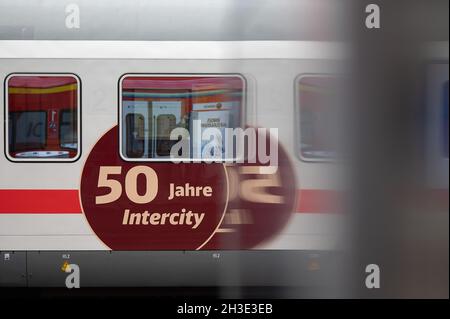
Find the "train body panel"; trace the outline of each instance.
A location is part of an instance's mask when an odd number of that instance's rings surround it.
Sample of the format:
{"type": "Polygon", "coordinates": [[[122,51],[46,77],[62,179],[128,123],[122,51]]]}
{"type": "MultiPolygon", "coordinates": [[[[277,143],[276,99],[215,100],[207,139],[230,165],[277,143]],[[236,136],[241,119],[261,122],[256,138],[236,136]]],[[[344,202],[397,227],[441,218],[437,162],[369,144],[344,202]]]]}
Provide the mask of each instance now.
{"type": "MultiPolygon", "coordinates": [[[[244,117],[246,125],[258,127],[277,128],[279,141],[288,156],[295,178],[296,202],[289,222],[278,232],[253,248],[258,249],[334,249],[342,245],[341,238],[345,217],[339,204],[340,193],[345,189],[345,173],[341,165],[335,161],[305,160],[300,157],[299,136],[299,108],[297,86],[302,76],[342,75],[345,70],[345,52],[343,44],[322,42],[254,41],[225,43],[217,42],[188,42],[183,44],[184,52],[180,51],[182,43],[166,43],[150,42],[146,44],[133,42],[102,43],[94,41],[90,43],[40,41],[28,44],[21,41],[5,41],[0,48],[0,76],[4,79],[15,74],[75,74],[80,80],[80,95],[81,157],[72,163],[19,163],[10,161],[4,156],[0,156],[0,192],[3,203],[0,214],[0,250],[55,250],[62,249],[85,250],[108,249],[95,235],[82,213],[78,197],[82,170],[88,155],[103,134],[118,124],[119,80],[124,74],[167,75],[205,75],[238,74],[246,80],[244,117]],[[52,47],[60,50],[48,51],[52,47]]],[[[433,53],[433,59],[439,58],[444,59],[449,54],[441,49],[433,53]]],[[[0,148],[6,151],[5,130],[0,132],[0,148]]],[[[0,90],[0,95],[6,95],[7,80],[0,90]]],[[[0,122],[6,123],[5,113],[1,113],[0,122]]]]}
{"type": "MultiPolygon", "coordinates": [[[[55,59],[40,58],[30,59],[2,59],[0,74],[4,78],[11,74],[72,73],[80,79],[81,141],[82,149],[80,159],[72,163],[15,163],[4,157],[0,157],[0,188],[3,198],[8,197],[4,191],[37,190],[63,190],[75,192],[79,189],[82,168],[90,151],[103,134],[118,124],[118,80],[125,74],[191,74],[195,75],[210,74],[241,74],[247,82],[245,116],[246,124],[250,126],[278,128],[278,135],[280,143],[287,153],[294,169],[298,198],[302,190],[322,192],[338,190],[340,186],[339,170],[333,164],[304,162],[299,159],[296,132],[297,105],[293,90],[296,79],[300,74],[342,73],[342,56],[338,53],[335,60],[330,52],[328,59],[313,59],[314,53],[307,59],[260,58],[248,53],[241,58],[221,59],[216,56],[193,59],[174,59],[170,49],[166,54],[170,58],[164,59],[164,53],[156,59],[129,59],[97,58],[67,59],[63,56],[55,59]]],[[[40,211],[34,212],[8,211],[8,205],[4,206],[0,215],[1,250],[9,250],[108,249],[96,237],[82,213],[74,207],[73,211],[66,207],[63,212],[59,211],[60,204],[55,204],[55,211],[40,211]]],[[[257,249],[332,249],[337,245],[333,235],[335,229],[333,225],[338,224],[339,214],[335,212],[298,211],[297,205],[287,226],[270,240],[258,245],[257,249]]],[[[249,52],[255,52],[257,44],[248,43],[239,47],[249,52]]],[[[1,131],[0,148],[5,149],[5,136],[1,131]]],[[[184,55],[193,56],[198,48],[187,50],[184,55]]],[[[211,52],[220,50],[220,45],[210,44],[211,52]]],[[[280,57],[291,53],[280,50],[280,57]]],[[[300,50],[300,58],[308,49],[304,48],[300,50]]],[[[0,92],[3,96],[6,82],[0,92]]],[[[2,113],[1,121],[6,121],[2,113]]],[[[54,197],[55,202],[62,201],[54,197]]],[[[336,51],[333,44],[328,44],[336,51]]]]}

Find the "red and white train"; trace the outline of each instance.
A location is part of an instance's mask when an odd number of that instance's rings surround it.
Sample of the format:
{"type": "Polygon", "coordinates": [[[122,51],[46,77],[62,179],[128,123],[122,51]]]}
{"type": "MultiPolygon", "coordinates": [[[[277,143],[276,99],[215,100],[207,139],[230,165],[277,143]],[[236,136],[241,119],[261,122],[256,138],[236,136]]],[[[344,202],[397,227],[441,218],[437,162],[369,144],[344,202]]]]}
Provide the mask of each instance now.
{"type": "MultiPolygon", "coordinates": [[[[141,237],[136,233],[136,242],[123,246],[108,246],[98,233],[115,232],[107,224],[94,224],[85,211],[95,209],[87,206],[81,191],[86,164],[111,167],[109,157],[117,157],[114,163],[126,163],[128,172],[134,167],[161,165],[158,174],[191,174],[184,171],[199,164],[191,163],[182,166],[167,161],[168,151],[173,144],[168,138],[169,130],[179,126],[189,128],[189,118],[196,112],[228,112],[227,123],[232,126],[277,128],[279,141],[285,160],[278,183],[263,185],[265,194],[284,196],[289,203],[280,208],[259,210],[251,205],[235,216],[229,207],[208,240],[216,244],[191,247],[210,250],[234,249],[307,251],[311,252],[340,250],[343,244],[342,232],[346,217],[340,206],[340,194],[345,188],[345,172],[335,159],[338,155],[332,119],[334,105],[332,96],[335,83],[345,71],[346,47],[342,43],[294,41],[187,42],[17,41],[0,41],[0,77],[4,84],[0,89],[4,112],[0,112],[0,148],[4,151],[0,159],[0,251],[7,253],[26,251],[54,251],[63,252],[109,250],[115,247],[127,247],[131,250],[142,250],[141,237]],[[229,245],[215,239],[239,231],[241,238],[229,245]],[[108,149],[95,149],[109,132],[113,139],[103,143],[108,149]],[[96,160],[90,154],[106,154],[96,160]],[[286,187],[279,194],[276,187],[286,187]],[[255,219],[263,221],[253,227],[255,219]],[[253,235],[245,239],[246,230],[253,235]]],[[[442,85],[446,83],[448,100],[448,61],[430,72],[434,82],[431,95],[437,109],[442,85]]],[[[234,187],[239,189],[237,196],[245,196],[237,181],[233,183],[231,175],[237,173],[227,170],[227,202],[234,187]]],[[[448,172],[448,139],[447,154],[432,156],[435,163],[448,172]]],[[[448,189],[448,175],[433,180],[438,188],[448,189]]],[[[448,49],[435,51],[430,59],[448,59],[448,49]]],[[[110,187],[110,193],[114,193],[114,186],[101,185],[98,175],[91,179],[87,181],[98,181],[95,187],[110,187]]],[[[439,122],[439,111],[432,109],[432,122],[439,122]]],[[[176,251],[192,250],[182,245],[176,251]]],[[[127,177],[120,176],[124,189],[127,177]]],[[[433,138],[441,131],[429,131],[433,138]]],[[[447,99],[447,129],[448,133],[448,103],[447,99]]],[[[433,151],[439,154],[438,144],[433,151]]],[[[142,188],[135,195],[142,195],[142,188]]]]}

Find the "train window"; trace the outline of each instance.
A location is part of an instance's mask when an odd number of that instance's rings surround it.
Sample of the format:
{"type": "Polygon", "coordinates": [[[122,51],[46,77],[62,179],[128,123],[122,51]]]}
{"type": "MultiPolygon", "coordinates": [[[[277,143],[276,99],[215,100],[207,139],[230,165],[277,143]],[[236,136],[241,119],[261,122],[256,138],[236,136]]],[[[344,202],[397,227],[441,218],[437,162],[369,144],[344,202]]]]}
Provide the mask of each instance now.
{"type": "Polygon", "coordinates": [[[303,75],[298,78],[296,82],[296,94],[299,122],[299,148],[300,158],[306,161],[321,161],[334,160],[338,157],[337,146],[337,114],[336,101],[337,77],[329,75],[303,75]]]}
{"type": "Polygon", "coordinates": [[[166,161],[172,159],[174,154],[177,160],[201,160],[205,158],[205,143],[217,143],[217,147],[211,148],[211,154],[206,154],[217,160],[226,160],[225,139],[224,129],[240,127],[243,122],[243,106],[245,87],[245,83],[242,77],[237,75],[141,75],[127,74],[120,79],[119,92],[121,97],[119,106],[120,146],[120,154],[125,160],[144,161],[166,161]],[[207,128],[217,128],[220,133],[214,136],[209,140],[195,139],[195,132],[203,133],[207,128]],[[178,148],[172,153],[173,146],[187,135],[190,141],[183,150],[178,148]]]}
{"type": "Polygon", "coordinates": [[[442,153],[445,158],[449,158],[449,81],[446,81],[443,86],[442,113],[442,131],[441,135],[442,143],[442,153]]]}
{"type": "Polygon", "coordinates": [[[74,161],[80,156],[80,123],[79,119],[80,109],[80,80],[72,74],[10,74],[5,81],[7,91],[5,95],[5,105],[8,120],[6,124],[7,156],[11,161],[74,161]]]}

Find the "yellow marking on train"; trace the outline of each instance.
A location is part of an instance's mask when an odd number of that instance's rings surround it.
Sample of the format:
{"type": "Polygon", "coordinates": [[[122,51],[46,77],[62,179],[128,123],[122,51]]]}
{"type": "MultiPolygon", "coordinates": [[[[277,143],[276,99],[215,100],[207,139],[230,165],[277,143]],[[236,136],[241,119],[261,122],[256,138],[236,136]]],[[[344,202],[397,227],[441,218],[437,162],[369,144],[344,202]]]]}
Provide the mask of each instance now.
{"type": "Polygon", "coordinates": [[[66,271],[70,270],[70,266],[68,262],[66,261],[65,261],[61,268],[61,270],[64,272],[68,272],[66,271]]]}
{"type": "Polygon", "coordinates": [[[47,88],[36,88],[16,87],[12,87],[8,89],[8,93],[11,94],[45,94],[58,93],[77,90],[77,84],[69,84],[69,85],[47,88]]]}

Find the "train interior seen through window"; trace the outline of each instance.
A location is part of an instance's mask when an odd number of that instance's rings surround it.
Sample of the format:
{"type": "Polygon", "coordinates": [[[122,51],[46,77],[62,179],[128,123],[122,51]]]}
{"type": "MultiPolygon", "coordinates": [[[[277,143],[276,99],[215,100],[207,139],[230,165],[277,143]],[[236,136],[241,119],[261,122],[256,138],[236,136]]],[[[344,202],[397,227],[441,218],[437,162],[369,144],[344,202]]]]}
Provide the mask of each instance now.
{"type": "Polygon", "coordinates": [[[78,118],[79,109],[78,105],[79,97],[79,80],[74,76],[46,75],[14,75],[8,78],[7,85],[8,151],[9,158],[38,160],[49,159],[71,159],[76,157],[79,152],[79,143],[78,139],[79,131],[78,118]]]}

